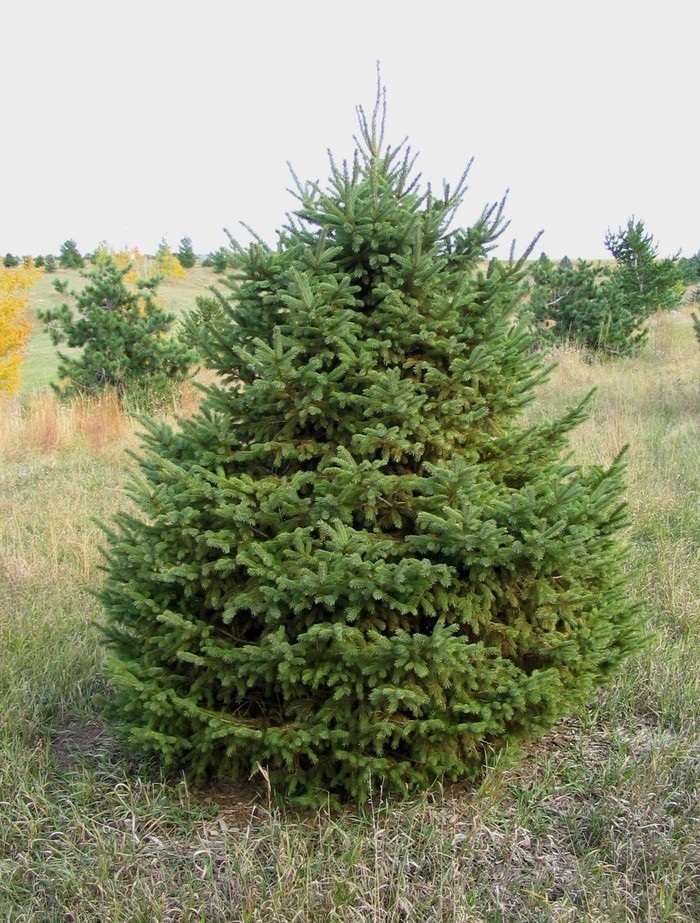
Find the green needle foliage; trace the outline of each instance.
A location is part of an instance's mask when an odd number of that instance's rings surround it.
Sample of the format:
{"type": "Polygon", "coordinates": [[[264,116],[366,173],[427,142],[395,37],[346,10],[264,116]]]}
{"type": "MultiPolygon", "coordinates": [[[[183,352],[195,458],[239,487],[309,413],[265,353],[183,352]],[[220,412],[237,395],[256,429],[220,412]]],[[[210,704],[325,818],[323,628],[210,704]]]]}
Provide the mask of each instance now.
{"type": "Polygon", "coordinates": [[[215,273],[220,274],[226,272],[229,266],[231,254],[225,247],[222,247],[211,253],[203,260],[202,265],[208,267],[212,267],[215,273]]]}
{"type": "Polygon", "coordinates": [[[213,288],[211,295],[198,295],[195,299],[196,307],[189,314],[183,332],[183,340],[192,346],[195,351],[199,351],[202,339],[206,339],[206,334],[222,317],[227,307],[225,296],[213,288]]]}
{"type": "Polygon", "coordinates": [[[695,333],[697,338],[700,344],[700,317],[696,314],[692,314],[692,319],[695,333]]]}
{"type": "Polygon", "coordinates": [[[183,237],[180,243],[179,248],[175,255],[183,268],[188,269],[193,268],[196,264],[196,255],[194,252],[191,239],[188,237],[183,237]]]}
{"type": "Polygon", "coordinates": [[[60,247],[59,265],[64,269],[74,268],[81,269],[84,264],[84,259],[79,252],[75,240],[69,239],[64,242],[60,247]]]}
{"type": "Polygon", "coordinates": [[[613,353],[632,351],[644,332],[637,317],[617,304],[613,305],[612,294],[604,268],[580,259],[575,266],[566,258],[556,265],[548,259],[540,259],[531,269],[532,288],[530,300],[520,311],[529,321],[538,340],[548,344],[567,342],[602,352],[613,353]]]}
{"type": "MultiPolygon", "coordinates": [[[[71,398],[79,394],[94,394],[113,388],[122,398],[128,392],[141,392],[144,397],[161,397],[186,377],[194,361],[194,355],[188,347],[169,334],[176,318],[165,312],[155,297],[160,276],[137,281],[135,290],[123,281],[131,265],[119,269],[111,255],[107,254],[95,268],[83,274],[87,281],[81,292],[70,292],[76,308],[65,303],[57,308],[37,312],[39,318],[46,324],[53,343],[82,349],[76,357],[59,352],[58,374],[61,382],[53,387],[63,398],[71,398]]],[[[60,293],[66,294],[66,283],[56,281],[54,285],[60,293]]]]}
{"type": "Polygon", "coordinates": [[[419,191],[408,149],[384,147],[380,99],[370,124],[360,111],[361,138],[352,164],[332,165],[329,189],[297,183],[298,209],[272,249],[259,240],[237,252],[236,293],[216,324],[193,329],[220,381],[207,389],[199,414],[172,427],[147,419],[139,474],[130,485],[133,511],[120,514],[108,532],[104,607],[112,713],[134,746],[193,776],[246,777],[262,766],[276,787],[314,803],[329,793],[362,800],[373,789],[402,793],[440,780],[472,777],[492,751],[538,731],[583,702],[640,642],[638,619],[623,577],[623,461],[585,472],[563,458],[568,432],[586,416],[581,405],[554,421],[527,427],[520,415],[546,374],[526,332],[511,320],[522,296],[523,260],[478,268],[503,227],[502,208],[489,207],[469,230],[450,230],[450,221],[463,196],[464,181],[438,198],[419,191]]]}
{"type": "Polygon", "coordinates": [[[682,274],[676,257],[660,260],[652,235],[646,233],[643,221],[635,221],[633,216],[628,222],[626,228],[606,233],[605,244],[616,262],[612,269],[580,260],[575,267],[566,257],[556,266],[544,254],[532,269],[532,289],[530,301],[521,313],[528,318],[536,337],[544,343],[567,342],[613,356],[633,354],[644,343],[648,335],[647,320],[656,311],[679,307],[683,290],[682,274]]]}
{"type": "Polygon", "coordinates": [[[646,233],[643,221],[635,221],[634,216],[628,220],[626,227],[615,232],[607,231],[604,244],[616,261],[612,279],[615,292],[628,311],[646,319],[656,311],[671,310],[680,306],[684,288],[683,274],[679,266],[678,254],[670,258],[658,259],[658,246],[654,245],[653,235],[646,233]]]}

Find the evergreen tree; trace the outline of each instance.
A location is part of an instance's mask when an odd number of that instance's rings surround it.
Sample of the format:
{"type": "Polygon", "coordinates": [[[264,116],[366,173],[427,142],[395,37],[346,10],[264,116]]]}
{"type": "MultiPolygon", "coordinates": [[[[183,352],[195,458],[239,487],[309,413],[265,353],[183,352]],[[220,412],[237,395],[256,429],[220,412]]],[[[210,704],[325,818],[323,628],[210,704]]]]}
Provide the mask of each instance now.
{"type": "Polygon", "coordinates": [[[646,322],[653,311],[673,308],[680,304],[683,288],[682,277],[675,258],[659,260],[652,236],[645,233],[643,222],[635,222],[632,217],[625,228],[614,234],[609,230],[604,241],[617,263],[612,269],[580,260],[576,266],[565,256],[556,267],[550,260],[536,262],[531,273],[533,286],[530,300],[521,313],[529,318],[537,338],[544,342],[568,342],[611,355],[628,355],[636,351],[646,339],[648,333],[646,322]]]}
{"type": "Polygon", "coordinates": [[[59,264],[63,269],[74,268],[82,268],[84,264],[83,258],[78,251],[76,241],[72,240],[66,240],[60,247],[59,264]]]}
{"type": "Polygon", "coordinates": [[[208,267],[212,267],[217,274],[225,273],[229,267],[231,254],[225,247],[222,247],[211,253],[203,260],[202,265],[208,267]]]}
{"type": "Polygon", "coordinates": [[[683,257],[679,259],[678,264],[679,272],[685,284],[689,285],[696,284],[700,279],[700,250],[696,254],[689,258],[683,257]]]}
{"type": "Polygon", "coordinates": [[[623,305],[625,310],[644,321],[657,310],[667,310],[679,307],[683,291],[683,279],[677,256],[664,259],[658,259],[658,247],[654,244],[653,235],[646,233],[643,221],[635,221],[634,216],[628,220],[627,227],[614,232],[608,231],[604,243],[616,261],[616,266],[611,278],[615,298],[623,305]]]}
{"type": "Polygon", "coordinates": [[[175,254],[179,262],[184,269],[188,269],[193,268],[196,264],[196,255],[193,250],[192,245],[192,240],[188,237],[183,237],[180,243],[177,253],[175,254]]]}
{"type": "Polygon", "coordinates": [[[3,268],[12,268],[18,266],[20,262],[19,258],[8,252],[3,259],[3,268]]]}
{"type": "Polygon", "coordinates": [[[230,311],[230,307],[221,293],[213,288],[210,296],[200,295],[196,296],[195,301],[196,306],[187,317],[182,338],[191,345],[195,350],[199,350],[202,339],[206,336],[206,331],[200,328],[208,328],[223,322],[223,316],[226,311],[230,311]]]}
{"type": "MultiPolygon", "coordinates": [[[[103,259],[93,270],[82,274],[88,280],[81,292],[70,292],[78,314],[65,302],[58,308],[37,312],[39,317],[47,326],[54,346],[65,342],[70,348],[83,348],[78,357],[59,353],[60,361],[58,371],[61,382],[53,388],[64,397],[98,393],[107,388],[115,389],[122,396],[129,390],[142,390],[155,394],[167,393],[173,383],[185,379],[194,357],[187,347],[169,335],[175,318],[163,310],[155,298],[159,277],[138,281],[134,290],[126,286],[124,279],[131,265],[117,266],[109,253],[103,259]]],[[[54,285],[60,293],[65,293],[67,284],[56,281],[54,285]]]]}
{"type": "Polygon", "coordinates": [[[645,318],[630,309],[611,284],[609,274],[605,268],[582,260],[575,266],[565,258],[556,266],[550,262],[538,262],[531,269],[532,288],[530,300],[520,312],[529,322],[538,340],[548,344],[567,342],[586,348],[611,355],[623,355],[633,352],[646,335],[645,318]]]}
{"type": "Polygon", "coordinates": [[[57,267],[57,263],[56,258],[51,254],[47,254],[44,259],[44,268],[47,273],[52,273],[56,272],[57,267]]]}
{"type": "Polygon", "coordinates": [[[552,422],[528,426],[520,415],[547,374],[524,329],[511,321],[522,295],[524,260],[478,269],[503,227],[502,207],[487,208],[471,228],[450,230],[451,219],[463,196],[464,183],[438,197],[419,190],[408,150],[384,148],[380,101],[369,125],[360,110],[361,142],[352,164],[332,165],[329,189],[297,183],[298,209],[272,249],[261,240],[237,250],[232,305],[217,324],[196,330],[208,362],[219,374],[196,415],[172,427],[147,420],[139,474],[129,488],[135,511],[118,515],[108,534],[104,603],[108,678],[116,690],[110,709],[133,745],[191,773],[231,778],[265,767],[274,785],[314,801],[328,791],[362,798],[374,787],[395,791],[476,774],[486,752],[544,728],[584,701],[640,642],[640,634],[623,573],[623,461],[585,472],[563,456],[569,431],[586,416],[581,405],[552,422]]]}

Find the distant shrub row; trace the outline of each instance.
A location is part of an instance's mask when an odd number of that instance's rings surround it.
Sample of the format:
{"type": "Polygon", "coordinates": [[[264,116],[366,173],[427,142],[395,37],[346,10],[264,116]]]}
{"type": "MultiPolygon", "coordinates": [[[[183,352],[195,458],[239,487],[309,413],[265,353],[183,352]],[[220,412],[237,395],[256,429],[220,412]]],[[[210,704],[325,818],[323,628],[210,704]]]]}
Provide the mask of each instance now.
{"type": "MultiPolygon", "coordinates": [[[[82,255],[74,239],[68,239],[61,246],[58,261],[54,255],[40,255],[33,258],[34,265],[51,273],[59,266],[64,269],[82,269],[87,261],[95,265],[101,251],[108,249],[106,244],[102,244],[93,252],[82,255]]],[[[196,265],[197,258],[192,246],[192,240],[188,237],[184,237],[180,242],[178,250],[172,255],[166,241],[162,240],[155,258],[161,257],[165,254],[171,255],[183,269],[190,269],[196,265]]],[[[21,258],[9,252],[2,258],[2,265],[6,268],[16,267],[32,258],[27,256],[21,258]]]]}

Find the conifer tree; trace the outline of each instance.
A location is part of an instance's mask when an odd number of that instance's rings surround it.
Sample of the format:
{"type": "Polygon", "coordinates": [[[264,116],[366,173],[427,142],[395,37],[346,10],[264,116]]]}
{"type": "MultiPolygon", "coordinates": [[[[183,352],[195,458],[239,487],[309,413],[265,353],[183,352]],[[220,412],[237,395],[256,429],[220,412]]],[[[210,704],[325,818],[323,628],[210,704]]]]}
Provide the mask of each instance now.
{"type": "Polygon", "coordinates": [[[199,328],[211,328],[221,320],[222,316],[229,307],[222,293],[212,288],[212,295],[198,295],[195,299],[196,306],[188,315],[183,332],[183,340],[191,345],[195,350],[199,350],[202,338],[206,336],[206,330],[203,331],[199,328]]]}
{"type": "Polygon", "coordinates": [[[696,284],[700,279],[700,251],[699,251],[689,258],[681,257],[678,262],[678,269],[681,276],[686,285],[696,284]]]}
{"type": "Polygon", "coordinates": [[[623,573],[623,462],[584,471],[564,456],[568,432],[586,416],[582,405],[551,422],[527,426],[521,414],[546,374],[525,330],[511,319],[522,296],[524,260],[478,269],[503,227],[502,207],[488,207],[470,229],[451,229],[450,221],[463,196],[464,182],[438,196],[420,191],[409,149],[384,147],[381,96],[370,122],[359,109],[361,136],[352,163],[332,166],[328,189],[297,183],[298,208],[272,248],[260,240],[237,250],[231,304],[214,326],[192,330],[220,379],[206,390],[200,412],[175,428],[147,420],[139,471],[129,490],[134,506],[109,526],[103,590],[108,676],[116,691],[109,708],[134,747],[157,754],[168,766],[227,779],[265,768],[275,786],[313,801],[330,792],[362,799],[374,787],[396,792],[476,774],[487,752],[540,730],[584,701],[641,641],[623,573]]]}
{"type": "Polygon", "coordinates": [[[196,264],[196,255],[192,247],[192,240],[188,237],[183,237],[180,243],[177,253],[175,254],[181,266],[185,269],[193,268],[196,264]]]}
{"type": "Polygon", "coordinates": [[[203,260],[202,265],[208,267],[212,267],[215,273],[220,274],[225,273],[230,264],[231,254],[225,247],[222,247],[211,253],[203,260]]]}
{"type": "Polygon", "coordinates": [[[617,232],[608,231],[605,238],[605,245],[617,262],[611,278],[617,298],[623,300],[626,310],[645,320],[657,310],[669,310],[679,306],[683,291],[683,275],[678,263],[678,256],[662,259],[658,258],[658,249],[651,234],[646,233],[643,221],[638,221],[632,216],[624,229],[620,228],[617,232]]]}
{"type": "Polygon", "coordinates": [[[660,260],[652,235],[646,234],[643,222],[630,218],[625,229],[606,233],[605,244],[617,263],[611,268],[579,260],[576,266],[565,256],[556,267],[550,260],[539,260],[531,272],[533,284],[531,298],[522,313],[529,318],[537,338],[545,342],[568,342],[611,355],[628,355],[636,351],[646,340],[648,333],[646,322],[653,311],[670,309],[679,305],[683,289],[682,275],[676,257],[660,260]]]}
{"type": "Polygon", "coordinates": [[[699,343],[700,343],[700,318],[697,314],[693,313],[692,318],[694,330],[699,343]]]}
{"type": "Polygon", "coordinates": [[[79,269],[83,267],[84,261],[78,250],[76,242],[72,239],[68,239],[60,246],[59,265],[63,268],[75,268],[79,269]]]}
{"type": "Polygon", "coordinates": [[[632,310],[610,282],[610,277],[605,267],[580,259],[575,266],[565,257],[557,266],[550,261],[538,261],[531,269],[532,287],[530,299],[521,312],[529,321],[538,340],[545,343],[567,342],[610,355],[622,355],[632,353],[646,337],[645,317],[632,310]]]}
{"type": "MultiPolygon", "coordinates": [[[[193,353],[170,334],[176,317],[165,312],[155,297],[160,277],[138,280],[134,289],[126,286],[125,279],[131,268],[129,262],[119,267],[110,253],[105,252],[95,268],[83,274],[88,281],[80,292],[70,292],[76,310],[66,303],[57,308],[37,312],[38,316],[47,326],[54,346],[64,343],[69,347],[82,349],[80,354],[72,356],[59,352],[58,374],[61,382],[53,387],[62,397],[70,398],[78,394],[94,394],[112,388],[123,397],[127,391],[140,390],[154,395],[167,393],[173,384],[185,378],[193,361],[193,353]]],[[[57,280],[54,285],[61,294],[66,292],[67,284],[57,280]]]]}

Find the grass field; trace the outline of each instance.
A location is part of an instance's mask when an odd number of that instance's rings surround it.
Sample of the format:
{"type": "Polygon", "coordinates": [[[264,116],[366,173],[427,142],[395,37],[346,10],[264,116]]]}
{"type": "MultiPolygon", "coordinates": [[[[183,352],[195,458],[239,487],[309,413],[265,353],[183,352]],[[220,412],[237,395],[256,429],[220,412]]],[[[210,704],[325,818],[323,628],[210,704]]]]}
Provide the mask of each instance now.
{"type": "MultiPolygon", "coordinates": [[[[44,388],[50,358],[39,332],[33,342],[26,392],[0,409],[0,921],[144,921],[248,921],[252,923],[368,921],[509,921],[697,921],[700,917],[700,417],[700,352],[686,311],[653,320],[650,341],[641,357],[612,363],[588,364],[573,350],[557,352],[558,367],[530,412],[533,417],[549,417],[597,386],[589,421],[576,431],[571,445],[577,461],[606,464],[629,442],[630,592],[644,603],[653,637],[647,649],[581,713],[566,720],[512,763],[489,766],[478,784],[452,786],[404,803],[375,802],[361,811],[297,813],[267,790],[263,775],[231,786],[193,790],[180,778],[161,778],[156,766],[127,757],[101,721],[95,695],[105,691],[100,677],[99,609],[89,590],[99,582],[96,517],[106,517],[123,503],[124,447],[137,445],[135,426],[112,401],[61,408],[44,388]]],[[[165,297],[177,311],[210,281],[192,277],[165,297]]],[[[50,297],[45,280],[33,291],[38,299],[50,297]]],[[[194,392],[185,391],[185,413],[197,402],[194,392]]]]}

